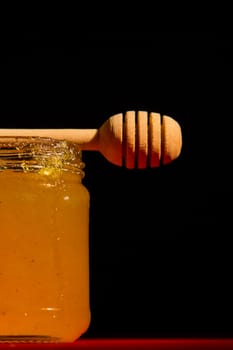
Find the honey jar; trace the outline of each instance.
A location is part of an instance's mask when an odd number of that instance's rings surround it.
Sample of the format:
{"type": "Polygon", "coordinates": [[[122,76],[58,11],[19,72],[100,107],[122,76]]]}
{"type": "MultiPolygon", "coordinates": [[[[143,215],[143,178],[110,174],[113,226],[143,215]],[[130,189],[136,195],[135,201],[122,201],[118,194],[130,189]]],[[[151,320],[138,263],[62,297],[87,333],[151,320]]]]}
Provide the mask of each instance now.
{"type": "Polygon", "coordinates": [[[4,137],[0,138],[0,342],[72,342],[79,338],[89,327],[90,319],[89,290],[89,192],[82,183],[84,175],[84,167],[81,151],[75,143],[44,137],[4,137]]]}

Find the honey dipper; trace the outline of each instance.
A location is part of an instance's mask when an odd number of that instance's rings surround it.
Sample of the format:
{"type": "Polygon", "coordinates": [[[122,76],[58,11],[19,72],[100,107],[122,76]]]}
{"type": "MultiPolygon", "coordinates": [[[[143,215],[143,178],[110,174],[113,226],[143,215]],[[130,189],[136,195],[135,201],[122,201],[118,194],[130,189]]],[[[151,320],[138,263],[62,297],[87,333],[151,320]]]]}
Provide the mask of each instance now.
{"type": "Polygon", "coordinates": [[[145,111],[127,111],[124,115],[121,113],[114,115],[107,119],[99,129],[0,129],[0,135],[10,137],[23,137],[27,136],[36,137],[47,137],[57,139],[70,141],[78,144],[81,150],[91,150],[98,151],[110,162],[119,166],[123,165],[127,168],[131,169],[136,168],[142,169],[148,167],[157,167],[161,165],[170,163],[178,157],[181,151],[182,143],[182,137],[180,125],[171,117],[164,115],[163,117],[158,113],[149,113],[145,111]]]}

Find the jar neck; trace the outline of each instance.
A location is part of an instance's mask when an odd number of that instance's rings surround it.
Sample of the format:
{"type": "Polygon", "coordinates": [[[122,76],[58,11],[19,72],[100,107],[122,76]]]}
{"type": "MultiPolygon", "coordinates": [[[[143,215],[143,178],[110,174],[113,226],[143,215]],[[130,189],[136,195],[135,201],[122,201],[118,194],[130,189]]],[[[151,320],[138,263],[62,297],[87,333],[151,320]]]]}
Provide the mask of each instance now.
{"type": "Polygon", "coordinates": [[[69,171],[80,175],[84,178],[84,173],[83,169],[85,165],[82,161],[82,155],[81,151],[76,144],[62,140],[57,140],[49,138],[31,137],[0,137],[0,171],[7,170],[27,172],[38,172],[44,170],[52,170],[69,171]]]}

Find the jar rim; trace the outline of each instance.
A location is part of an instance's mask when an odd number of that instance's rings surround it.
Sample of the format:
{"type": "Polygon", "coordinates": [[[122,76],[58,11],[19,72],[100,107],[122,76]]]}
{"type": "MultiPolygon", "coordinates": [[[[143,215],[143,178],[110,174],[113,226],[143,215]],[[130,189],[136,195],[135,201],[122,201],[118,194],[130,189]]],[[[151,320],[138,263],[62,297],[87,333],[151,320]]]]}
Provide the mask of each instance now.
{"type": "Polygon", "coordinates": [[[33,172],[37,172],[44,168],[49,169],[53,169],[65,171],[68,171],[79,174],[83,177],[84,175],[83,169],[85,165],[82,161],[82,152],[78,145],[69,141],[46,137],[28,136],[0,136],[0,171],[8,169],[16,171],[33,172]]]}

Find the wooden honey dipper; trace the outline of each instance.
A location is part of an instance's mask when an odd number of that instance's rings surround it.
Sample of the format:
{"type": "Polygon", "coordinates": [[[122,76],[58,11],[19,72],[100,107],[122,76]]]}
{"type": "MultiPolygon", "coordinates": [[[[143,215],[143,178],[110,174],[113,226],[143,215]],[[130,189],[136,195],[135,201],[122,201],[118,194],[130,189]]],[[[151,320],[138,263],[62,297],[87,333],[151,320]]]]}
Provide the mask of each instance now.
{"type": "Polygon", "coordinates": [[[142,169],[148,167],[157,167],[161,165],[170,163],[178,157],[181,151],[182,143],[182,138],[181,129],[178,123],[172,118],[165,115],[161,118],[161,114],[143,111],[127,111],[124,116],[122,112],[112,116],[98,129],[0,129],[0,135],[10,137],[47,137],[61,140],[65,140],[77,143],[81,150],[91,150],[98,151],[110,162],[119,166],[123,165],[127,168],[131,169],[136,168],[142,169]]]}

